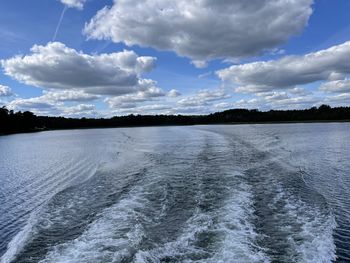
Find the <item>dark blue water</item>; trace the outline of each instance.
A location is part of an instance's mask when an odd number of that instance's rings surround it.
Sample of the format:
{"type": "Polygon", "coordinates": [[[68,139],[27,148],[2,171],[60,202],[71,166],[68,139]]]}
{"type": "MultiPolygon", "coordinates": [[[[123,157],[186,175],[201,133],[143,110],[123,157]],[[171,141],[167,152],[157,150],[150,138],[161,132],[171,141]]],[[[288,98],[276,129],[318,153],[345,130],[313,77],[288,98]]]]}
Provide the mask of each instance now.
{"type": "Polygon", "coordinates": [[[335,124],[298,124],[168,127],[92,130],[57,131],[6,136],[0,137],[0,249],[1,263],[8,262],[331,262],[350,262],[350,124],[335,124]]]}

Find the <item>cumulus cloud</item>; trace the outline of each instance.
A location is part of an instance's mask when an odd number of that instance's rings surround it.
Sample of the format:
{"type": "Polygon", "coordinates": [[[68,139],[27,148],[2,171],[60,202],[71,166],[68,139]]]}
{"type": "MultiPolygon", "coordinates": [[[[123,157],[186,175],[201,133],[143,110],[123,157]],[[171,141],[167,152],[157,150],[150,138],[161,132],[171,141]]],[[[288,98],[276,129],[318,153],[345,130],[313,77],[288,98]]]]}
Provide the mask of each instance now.
{"type": "Polygon", "coordinates": [[[46,46],[34,45],[31,49],[31,54],[23,56],[18,56],[5,60],[1,60],[1,64],[4,69],[5,74],[23,83],[37,87],[55,89],[80,89],[87,93],[93,94],[112,95],[118,95],[136,92],[141,88],[143,81],[141,77],[142,73],[149,71],[154,68],[156,60],[154,57],[139,57],[135,52],[126,50],[116,53],[93,55],[86,54],[67,47],[63,43],[57,42],[50,42],[46,46]]]}
{"type": "Polygon", "coordinates": [[[97,114],[95,109],[95,105],[91,104],[79,104],[71,106],[66,106],[63,102],[69,101],[80,102],[85,101],[75,95],[74,94],[75,98],[72,98],[72,94],[67,96],[66,98],[63,97],[65,92],[58,96],[58,94],[50,93],[50,92],[38,97],[28,98],[17,98],[11,101],[7,106],[10,109],[18,111],[30,111],[34,113],[39,115],[62,116],[77,117],[88,116],[96,116],[97,114]]]}
{"type": "Polygon", "coordinates": [[[181,96],[181,94],[178,90],[174,89],[170,90],[167,94],[168,97],[174,98],[180,96],[181,96]]]}
{"type": "Polygon", "coordinates": [[[305,89],[301,87],[295,87],[293,88],[292,88],[288,90],[291,94],[298,95],[306,95],[310,94],[310,91],[308,91],[305,89]]]}
{"type": "Polygon", "coordinates": [[[144,102],[151,101],[155,98],[166,96],[166,94],[163,90],[156,86],[157,83],[155,81],[148,79],[144,79],[140,84],[141,88],[139,91],[133,94],[128,94],[120,96],[109,98],[108,98],[104,101],[107,102],[111,108],[136,108],[137,104],[144,102]]]}
{"type": "Polygon", "coordinates": [[[236,85],[236,91],[251,93],[272,90],[276,88],[290,88],[297,85],[306,84],[318,81],[339,79],[350,73],[350,41],[343,44],[331,47],[327,49],[301,56],[287,56],[281,59],[262,62],[263,61],[239,65],[234,65],[228,68],[218,71],[217,74],[223,81],[227,81],[236,85]]]}
{"type": "Polygon", "coordinates": [[[218,103],[213,105],[216,110],[221,111],[233,108],[233,103],[225,102],[220,102],[222,103],[218,103]]]}
{"type": "Polygon", "coordinates": [[[199,91],[195,94],[184,98],[179,100],[177,103],[181,106],[192,107],[200,106],[204,106],[208,105],[209,102],[218,101],[230,98],[230,97],[232,97],[223,90],[220,89],[216,90],[201,90],[199,91]]]}
{"type": "Polygon", "coordinates": [[[61,111],[62,111],[61,115],[72,117],[92,116],[96,116],[97,114],[96,110],[95,109],[95,105],[91,104],[79,104],[79,105],[68,107],[63,108],[61,111]]]}
{"type": "Polygon", "coordinates": [[[348,93],[346,92],[349,92],[350,94],[350,81],[349,79],[345,79],[343,80],[331,81],[321,84],[320,89],[321,90],[327,92],[348,93]]]}
{"type": "Polygon", "coordinates": [[[113,110],[114,113],[119,114],[198,114],[208,113],[221,107],[224,107],[224,104],[220,105],[214,103],[230,98],[231,96],[221,89],[213,90],[202,90],[190,95],[180,95],[177,90],[172,90],[169,92],[164,92],[155,87],[153,89],[149,88],[145,91],[134,94],[129,94],[112,98],[108,98],[105,100],[113,110]],[[176,93],[176,97],[169,96],[172,93],[176,93]],[[173,99],[180,96],[182,97],[179,99],[173,99]]]}
{"type": "Polygon", "coordinates": [[[169,0],[146,0],[142,1],[120,0],[115,0],[111,7],[105,7],[97,13],[85,27],[84,32],[89,38],[98,39],[110,39],[116,43],[123,42],[129,46],[135,45],[151,47],[160,50],[167,50],[174,51],[179,55],[191,58],[196,66],[202,67],[206,65],[206,61],[215,58],[238,58],[257,54],[267,49],[271,49],[284,42],[291,36],[298,33],[305,27],[312,12],[312,0],[277,0],[273,1],[269,0],[205,0],[193,1],[181,0],[177,1],[169,0]]]}
{"type": "Polygon", "coordinates": [[[79,90],[64,90],[62,91],[44,91],[44,95],[40,97],[42,100],[56,102],[79,102],[96,100],[97,99],[101,97],[99,95],[89,94],[79,90]]]}
{"type": "Polygon", "coordinates": [[[0,85],[0,97],[5,97],[12,96],[13,94],[10,88],[10,87],[2,85],[0,85]]]}
{"type": "Polygon", "coordinates": [[[242,108],[266,110],[275,109],[275,110],[296,109],[302,109],[309,108],[313,106],[322,104],[322,99],[311,94],[306,96],[294,96],[288,93],[284,92],[273,92],[264,96],[260,96],[248,99],[242,99],[234,103],[234,107],[242,108]]]}
{"type": "Polygon", "coordinates": [[[204,60],[193,60],[191,63],[197,68],[206,68],[208,66],[208,62],[204,60]]]}
{"type": "Polygon", "coordinates": [[[348,105],[350,101],[350,93],[341,93],[331,96],[327,96],[325,99],[325,103],[333,105],[338,105],[336,106],[343,105],[348,105]]]}
{"type": "Polygon", "coordinates": [[[51,101],[46,101],[41,97],[35,97],[33,98],[26,98],[28,99],[22,98],[18,98],[11,101],[7,106],[9,109],[14,110],[31,111],[35,113],[41,114],[56,113],[58,112],[57,107],[58,105],[51,101]]]}
{"type": "Polygon", "coordinates": [[[265,96],[264,99],[268,102],[277,102],[277,103],[282,101],[289,100],[290,98],[290,96],[285,92],[273,92],[270,94],[265,96]]]}
{"type": "Polygon", "coordinates": [[[27,98],[16,98],[8,103],[7,104],[7,108],[18,111],[31,111],[39,115],[48,115],[79,116],[85,113],[92,115],[92,113],[96,113],[95,108],[91,109],[92,106],[96,107],[92,104],[83,104],[100,98],[100,96],[91,94],[84,93],[83,91],[77,90],[72,90],[54,91],[50,91],[43,91],[43,95],[37,97],[27,98]],[[71,102],[68,104],[74,106],[67,106],[65,102],[71,102]],[[89,105],[89,109],[85,106],[89,105]]]}
{"type": "Polygon", "coordinates": [[[86,1],[87,0],[60,0],[61,2],[61,3],[70,8],[76,8],[80,10],[82,10],[86,1]]]}

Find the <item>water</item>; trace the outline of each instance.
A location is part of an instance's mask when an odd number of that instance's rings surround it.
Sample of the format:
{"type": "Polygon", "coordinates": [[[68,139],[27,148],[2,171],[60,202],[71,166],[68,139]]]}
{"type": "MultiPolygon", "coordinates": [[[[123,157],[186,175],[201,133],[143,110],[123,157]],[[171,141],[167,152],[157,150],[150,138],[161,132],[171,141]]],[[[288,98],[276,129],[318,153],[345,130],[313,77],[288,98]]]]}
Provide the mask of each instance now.
{"type": "Polygon", "coordinates": [[[0,137],[0,263],[43,262],[275,262],[350,262],[350,124],[278,124],[266,125],[167,127],[93,130],[54,131],[31,134],[23,134],[0,137]]]}

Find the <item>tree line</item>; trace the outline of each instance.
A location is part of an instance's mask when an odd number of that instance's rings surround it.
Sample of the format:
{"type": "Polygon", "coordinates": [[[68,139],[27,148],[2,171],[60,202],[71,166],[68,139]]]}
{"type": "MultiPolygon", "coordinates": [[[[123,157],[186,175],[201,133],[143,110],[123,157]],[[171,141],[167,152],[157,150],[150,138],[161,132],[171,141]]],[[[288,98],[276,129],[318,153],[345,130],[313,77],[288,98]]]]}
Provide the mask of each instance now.
{"type": "Polygon", "coordinates": [[[47,130],[66,129],[89,128],[102,128],[123,127],[144,126],[177,125],[215,124],[253,123],[290,122],[319,121],[350,121],[350,107],[337,107],[333,108],[327,105],[322,105],[319,107],[313,107],[309,109],[299,110],[275,110],[265,111],[242,109],[232,109],[207,115],[139,115],[117,116],[110,118],[72,118],[41,116],[37,116],[33,113],[28,111],[22,112],[21,111],[15,112],[4,107],[0,108],[0,134],[7,134],[47,130]]]}

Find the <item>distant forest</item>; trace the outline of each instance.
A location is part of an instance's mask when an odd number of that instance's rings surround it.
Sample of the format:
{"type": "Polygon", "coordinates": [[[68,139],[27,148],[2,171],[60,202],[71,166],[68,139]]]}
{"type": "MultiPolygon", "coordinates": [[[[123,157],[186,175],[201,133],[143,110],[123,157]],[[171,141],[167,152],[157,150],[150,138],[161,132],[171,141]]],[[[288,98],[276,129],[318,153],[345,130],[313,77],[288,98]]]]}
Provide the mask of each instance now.
{"type": "Polygon", "coordinates": [[[317,108],[315,107],[303,110],[272,110],[264,112],[259,110],[233,109],[206,115],[138,115],[118,116],[107,119],[103,118],[96,119],[94,118],[71,118],[59,117],[37,116],[31,112],[27,111],[23,112],[15,112],[4,107],[0,108],[0,134],[7,134],[48,130],[65,129],[90,128],[132,127],[139,126],[184,125],[211,124],[263,123],[284,122],[332,121],[350,121],[350,107],[340,107],[332,108],[327,105],[323,105],[317,108]]]}

